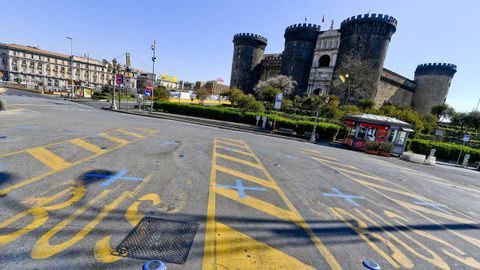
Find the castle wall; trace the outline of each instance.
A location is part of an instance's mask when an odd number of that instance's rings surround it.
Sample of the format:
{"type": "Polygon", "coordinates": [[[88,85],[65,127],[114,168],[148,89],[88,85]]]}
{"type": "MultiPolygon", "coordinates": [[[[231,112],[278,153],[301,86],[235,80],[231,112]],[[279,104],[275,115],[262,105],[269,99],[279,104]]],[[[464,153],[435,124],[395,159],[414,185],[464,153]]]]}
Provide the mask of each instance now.
{"type": "Polygon", "coordinates": [[[261,63],[261,66],[260,81],[265,81],[271,78],[281,75],[282,58],[282,54],[266,54],[264,58],[261,63]]]}
{"type": "Polygon", "coordinates": [[[233,43],[234,41],[234,50],[232,64],[232,69],[230,87],[236,87],[247,93],[251,93],[260,76],[260,71],[261,67],[260,64],[264,55],[264,50],[267,44],[267,39],[259,35],[247,33],[242,33],[234,36],[233,43]]]}
{"type": "Polygon", "coordinates": [[[416,86],[415,82],[407,78],[389,70],[384,68],[382,71],[380,81],[378,85],[377,93],[374,100],[378,108],[385,103],[390,103],[395,105],[404,106],[411,106],[412,104],[416,86]]]}
{"type": "MultiPolygon", "coordinates": [[[[340,34],[341,32],[340,43],[335,71],[341,69],[344,65],[345,57],[348,56],[358,57],[361,61],[371,61],[373,65],[373,69],[371,70],[372,82],[366,89],[370,90],[366,92],[359,98],[375,98],[379,83],[383,66],[390,41],[393,34],[396,30],[396,26],[397,22],[395,18],[387,15],[378,14],[366,14],[352,17],[345,20],[341,23],[340,34]]],[[[355,74],[350,74],[350,76],[355,77],[355,74]]]]}
{"type": "Polygon", "coordinates": [[[285,40],[285,47],[282,56],[282,74],[291,77],[297,84],[291,95],[293,96],[297,95],[302,96],[307,90],[312,62],[317,39],[320,32],[320,27],[314,24],[305,24],[298,24],[287,27],[284,34],[285,40]]]}

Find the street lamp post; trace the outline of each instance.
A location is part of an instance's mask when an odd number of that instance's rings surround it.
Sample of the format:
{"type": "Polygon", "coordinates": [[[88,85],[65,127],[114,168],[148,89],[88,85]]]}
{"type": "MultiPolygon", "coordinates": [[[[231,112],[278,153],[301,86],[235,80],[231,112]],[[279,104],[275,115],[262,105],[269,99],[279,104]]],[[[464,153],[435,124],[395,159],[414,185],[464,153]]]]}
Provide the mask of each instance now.
{"type": "Polygon", "coordinates": [[[73,98],[74,96],[74,90],[73,73],[73,38],[71,37],[65,37],[70,40],[71,46],[71,59],[70,63],[71,75],[70,73],[71,86],[70,97],[73,98]]]}
{"type": "Polygon", "coordinates": [[[112,61],[112,75],[113,73],[112,81],[113,85],[112,98],[112,102],[110,108],[112,110],[117,110],[117,106],[116,104],[115,97],[116,79],[116,74],[117,64],[117,60],[114,58],[112,61]]]}
{"type": "Polygon", "coordinates": [[[151,47],[152,51],[152,72],[153,78],[152,87],[151,100],[150,113],[152,113],[153,109],[153,97],[155,86],[155,70],[156,52],[156,42],[155,39],[151,47]]]}

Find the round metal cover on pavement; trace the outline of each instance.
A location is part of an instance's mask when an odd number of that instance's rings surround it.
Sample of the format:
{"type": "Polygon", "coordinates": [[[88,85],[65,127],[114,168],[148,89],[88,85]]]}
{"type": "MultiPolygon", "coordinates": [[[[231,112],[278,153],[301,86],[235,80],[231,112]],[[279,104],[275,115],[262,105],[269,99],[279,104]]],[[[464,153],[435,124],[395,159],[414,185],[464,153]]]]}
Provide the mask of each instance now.
{"type": "Polygon", "coordinates": [[[361,263],[367,268],[373,270],[381,270],[380,266],[376,263],[373,261],[369,260],[365,260],[361,263]]]}
{"type": "Polygon", "coordinates": [[[162,261],[154,260],[146,262],[143,266],[143,270],[165,270],[167,269],[165,265],[162,261]]]}

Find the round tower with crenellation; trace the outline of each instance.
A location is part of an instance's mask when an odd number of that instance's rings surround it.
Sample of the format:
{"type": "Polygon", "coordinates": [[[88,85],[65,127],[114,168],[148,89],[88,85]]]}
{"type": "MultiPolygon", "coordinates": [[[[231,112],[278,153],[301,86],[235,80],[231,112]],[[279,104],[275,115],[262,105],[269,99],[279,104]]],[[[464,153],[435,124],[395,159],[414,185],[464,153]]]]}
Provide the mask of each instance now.
{"type": "Polygon", "coordinates": [[[307,90],[309,77],[316,44],[317,39],[320,32],[320,26],[309,23],[304,23],[302,24],[295,24],[286,28],[284,36],[285,38],[285,44],[284,51],[282,55],[282,65],[281,74],[291,77],[297,84],[291,95],[303,95],[307,90]]]}
{"type": "MultiPolygon", "coordinates": [[[[340,67],[346,65],[345,60],[348,56],[365,62],[369,61],[373,66],[371,73],[372,77],[371,83],[365,87],[366,92],[361,96],[355,98],[374,98],[377,92],[378,86],[391,37],[396,32],[397,20],[389,15],[377,14],[365,14],[351,17],[345,20],[341,24],[340,33],[341,33],[339,50],[336,64],[334,74],[337,74],[340,67]]],[[[355,79],[355,74],[349,74],[351,79],[355,79]]]]}
{"type": "Polygon", "coordinates": [[[430,63],[418,65],[415,71],[415,76],[414,80],[416,84],[415,93],[413,99],[413,109],[423,114],[430,113],[432,107],[444,103],[448,94],[449,88],[454,75],[457,71],[457,66],[453,64],[443,63],[430,63]]]}
{"type": "Polygon", "coordinates": [[[234,47],[230,85],[230,87],[235,87],[240,89],[246,93],[251,93],[260,76],[261,66],[260,64],[263,58],[265,48],[267,44],[267,39],[264,37],[256,34],[248,33],[240,33],[235,35],[233,39],[234,47]]]}

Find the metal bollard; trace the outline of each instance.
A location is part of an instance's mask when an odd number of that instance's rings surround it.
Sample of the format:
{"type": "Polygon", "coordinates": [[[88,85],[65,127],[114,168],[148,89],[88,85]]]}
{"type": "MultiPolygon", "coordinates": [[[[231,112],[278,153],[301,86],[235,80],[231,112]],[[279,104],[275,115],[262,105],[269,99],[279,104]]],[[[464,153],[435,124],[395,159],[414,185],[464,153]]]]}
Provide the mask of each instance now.
{"type": "Polygon", "coordinates": [[[465,168],[467,167],[470,156],[469,154],[466,154],[464,157],[462,164],[462,167],[465,168]]]}
{"type": "Polygon", "coordinates": [[[381,270],[381,268],[376,262],[366,259],[368,260],[364,260],[362,263],[365,268],[372,270],[381,270]]]}

